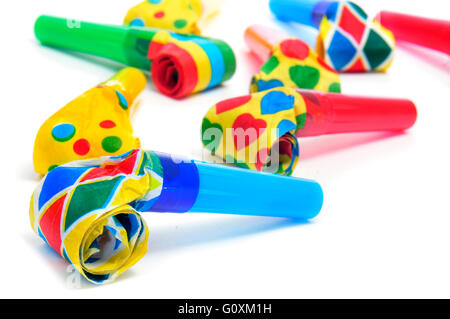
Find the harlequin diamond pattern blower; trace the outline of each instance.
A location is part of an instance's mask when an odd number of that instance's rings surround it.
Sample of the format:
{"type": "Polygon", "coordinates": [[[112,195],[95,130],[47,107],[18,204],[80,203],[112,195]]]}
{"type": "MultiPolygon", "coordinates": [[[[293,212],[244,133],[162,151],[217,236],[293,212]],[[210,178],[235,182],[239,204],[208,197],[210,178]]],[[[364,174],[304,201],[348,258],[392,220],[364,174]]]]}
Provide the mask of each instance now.
{"type": "Polygon", "coordinates": [[[152,79],[157,89],[162,93],[171,97],[179,98],[214,87],[231,78],[235,71],[235,57],[231,48],[223,41],[192,35],[183,35],[158,29],[123,26],[111,26],[71,20],[47,16],[40,16],[35,23],[35,35],[43,44],[77,51],[111,59],[127,65],[149,71],[151,68],[152,79]]]}
{"type": "Polygon", "coordinates": [[[374,20],[370,20],[367,15],[359,6],[352,2],[342,1],[298,0],[270,0],[270,7],[273,13],[281,20],[287,22],[293,21],[319,30],[316,47],[317,54],[336,70],[343,72],[384,71],[391,65],[396,42],[391,32],[374,20]]]}
{"type": "Polygon", "coordinates": [[[138,212],[172,212],[179,213],[202,212],[309,219],[315,217],[322,207],[323,195],[319,184],[312,181],[183,159],[164,154],[136,149],[120,156],[72,162],[54,169],[46,175],[31,197],[30,218],[32,227],[41,238],[65,259],[71,263],[92,283],[103,283],[111,281],[138,261],[147,252],[148,231],[146,223],[138,212]]]}
{"type": "Polygon", "coordinates": [[[334,93],[324,93],[316,91],[286,88],[276,88],[269,90],[245,96],[224,100],[213,106],[206,115],[202,124],[202,141],[205,147],[213,154],[222,159],[227,163],[233,163],[242,167],[291,175],[299,156],[299,147],[297,137],[304,137],[328,134],[352,132],[395,131],[408,129],[415,123],[417,115],[416,106],[409,100],[403,99],[350,96],[334,93]]]}

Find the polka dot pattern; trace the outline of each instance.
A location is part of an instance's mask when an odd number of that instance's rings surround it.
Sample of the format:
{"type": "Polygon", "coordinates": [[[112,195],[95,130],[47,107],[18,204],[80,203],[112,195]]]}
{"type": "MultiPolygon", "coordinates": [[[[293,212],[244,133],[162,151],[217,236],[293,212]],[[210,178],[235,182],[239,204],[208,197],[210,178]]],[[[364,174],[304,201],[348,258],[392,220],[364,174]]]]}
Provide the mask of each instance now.
{"type": "Polygon", "coordinates": [[[291,39],[293,40],[287,40],[283,41],[280,45],[280,48],[283,54],[288,57],[297,59],[302,60],[306,59],[309,55],[309,48],[307,44],[299,40],[291,39]]]}
{"type": "Polygon", "coordinates": [[[116,125],[113,121],[109,120],[104,120],[106,121],[103,121],[98,125],[102,128],[106,129],[110,129],[116,127],[116,125]]]}
{"type": "Polygon", "coordinates": [[[123,111],[126,106],[131,105],[141,91],[145,88],[146,80],[144,75],[136,69],[124,68],[101,85],[92,87],[60,109],[43,123],[36,135],[33,151],[33,165],[36,172],[40,174],[46,174],[57,165],[62,165],[74,161],[83,160],[89,158],[97,158],[111,154],[104,151],[102,144],[103,139],[109,136],[119,136],[121,145],[119,153],[124,153],[133,149],[139,148],[141,144],[139,138],[133,136],[133,128],[129,116],[129,111],[123,111]]]}
{"type": "Polygon", "coordinates": [[[130,22],[130,26],[140,27],[144,27],[145,25],[145,23],[143,19],[141,18],[136,18],[134,19],[130,22]]]}
{"type": "Polygon", "coordinates": [[[159,19],[164,17],[165,15],[164,11],[159,11],[155,13],[154,16],[156,19],[159,19]]]}
{"type": "Polygon", "coordinates": [[[143,26],[167,30],[185,34],[196,34],[200,35],[201,32],[198,25],[199,21],[201,21],[203,9],[202,0],[141,0],[141,2],[128,10],[124,20],[124,24],[129,25],[133,23],[141,23],[141,21],[135,22],[133,21],[137,19],[142,19],[143,26]]]}
{"type": "Polygon", "coordinates": [[[245,96],[244,96],[228,99],[220,102],[216,104],[216,114],[218,114],[235,109],[247,103],[251,100],[251,95],[247,95],[245,96]]]}
{"type": "Polygon", "coordinates": [[[264,133],[267,127],[267,122],[262,119],[258,119],[254,117],[249,113],[245,113],[238,116],[235,120],[233,124],[233,131],[234,145],[236,150],[240,150],[246,147],[258,139],[260,135],[264,133]]]}
{"type": "Polygon", "coordinates": [[[174,22],[174,26],[176,29],[180,29],[184,28],[187,24],[187,21],[184,19],[179,19],[174,22]]]}
{"type": "Polygon", "coordinates": [[[252,78],[250,86],[250,92],[252,93],[264,91],[272,88],[285,86],[285,87],[309,89],[317,90],[329,93],[329,89],[336,90],[337,86],[331,83],[340,83],[339,74],[333,70],[305,43],[296,39],[287,39],[275,45],[272,49],[272,54],[261,68],[259,73],[255,74],[252,78]]]}
{"type": "Polygon", "coordinates": [[[333,83],[329,86],[329,87],[328,91],[330,92],[339,93],[341,92],[341,88],[340,83],[335,82],[333,83]]]}
{"type": "Polygon", "coordinates": [[[277,127],[278,131],[277,133],[278,137],[280,137],[286,133],[292,130],[295,130],[297,125],[291,121],[289,120],[284,119],[280,121],[277,127]]]}
{"type": "Polygon", "coordinates": [[[267,93],[261,100],[261,114],[265,115],[270,114],[275,114],[281,111],[289,110],[293,108],[295,102],[295,98],[291,95],[287,95],[283,92],[274,90],[267,93]]]}
{"type": "Polygon", "coordinates": [[[277,68],[280,63],[277,57],[273,56],[271,56],[267,62],[261,67],[261,71],[267,74],[270,74],[273,70],[277,68]]]}
{"type": "Polygon", "coordinates": [[[119,100],[119,103],[122,109],[127,110],[128,110],[128,103],[126,99],[120,92],[116,90],[116,94],[119,100]]]}
{"type": "Polygon", "coordinates": [[[314,67],[308,66],[297,65],[293,66],[289,69],[289,75],[292,81],[300,88],[310,89],[314,89],[318,83],[320,78],[320,71],[314,67]]]}
{"type": "Polygon", "coordinates": [[[54,139],[59,142],[64,142],[68,141],[73,138],[76,132],[75,126],[69,123],[60,123],[62,124],[55,125],[52,130],[51,134],[54,139]]]}
{"type": "Polygon", "coordinates": [[[244,162],[248,168],[267,172],[290,175],[294,168],[299,156],[298,142],[295,134],[305,125],[307,110],[307,96],[303,97],[301,93],[294,89],[282,87],[252,94],[250,100],[244,99],[230,99],[220,102],[210,109],[203,120],[202,132],[207,138],[202,139],[203,145],[214,155],[236,165],[239,161],[244,162]],[[221,127],[222,135],[216,133],[219,137],[220,143],[216,144],[217,140],[210,138],[214,133],[207,134],[211,127],[221,127]],[[236,107],[229,109],[225,106],[226,112],[216,112],[219,104],[223,106],[231,105],[236,107]],[[229,146],[234,142],[234,149],[229,146]]]}
{"type": "Polygon", "coordinates": [[[262,80],[258,80],[256,84],[256,90],[259,91],[263,91],[278,87],[282,87],[284,86],[283,82],[277,79],[271,79],[273,80],[266,81],[262,80]]]}
{"type": "Polygon", "coordinates": [[[83,156],[87,154],[89,152],[90,148],[90,143],[85,139],[79,139],[74,143],[73,148],[74,152],[78,155],[83,156]]]}
{"type": "Polygon", "coordinates": [[[118,151],[122,146],[122,141],[119,137],[115,136],[109,136],[105,138],[104,138],[102,142],[102,147],[106,152],[110,153],[114,153],[118,151]]]}
{"type": "Polygon", "coordinates": [[[215,152],[217,148],[220,144],[223,134],[223,129],[221,125],[217,123],[212,123],[207,119],[205,117],[202,123],[202,142],[205,146],[208,149],[213,153],[215,152]]]}

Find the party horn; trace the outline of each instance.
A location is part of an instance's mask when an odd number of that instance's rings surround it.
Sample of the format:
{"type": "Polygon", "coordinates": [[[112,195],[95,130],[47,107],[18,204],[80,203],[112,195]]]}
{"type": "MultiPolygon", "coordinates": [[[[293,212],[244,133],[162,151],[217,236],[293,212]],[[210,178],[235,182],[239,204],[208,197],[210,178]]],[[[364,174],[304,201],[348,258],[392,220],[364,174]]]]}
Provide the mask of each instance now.
{"type": "Polygon", "coordinates": [[[110,155],[118,155],[141,146],[139,139],[133,136],[133,130],[129,119],[130,111],[136,98],[146,85],[145,75],[137,69],[131,68],[125,68],[105,82],[89,90],[62,108],[53,115],[40,127],[35,140],[33,158],[35,171],[41,174],[45,174],[60,165],[71,161],[110,155]]]}
{"type": "Polygon", "coordinates": [[[259,73],[252,77],[250,92],[252,93],[278,87],[284,87],[312,89],[328,92],[341,92],[341,87],[339,74],[332,69],[319,57],[311,50],[307,44],[298,39],[290,38],[282,33],[267,27],[260,25],[252,25],[246,29],[244,36],[246,44],[259,60],[265,62],[261,68],[259,73]]]}
{"type": "Polygon", "coordinates": [[[175,33],[157,29],[125,26],[113,26],[97,24],[47,16],[42,16],[37,19],[35,26],[36,37],[44,44],[82,52],[114,60],[124,64],[145,70],[151,70],[152,78],[156,87],[161,93],[174,98],[179,98],[214,87],[231,78],[235,71],[235,57],[231,48],[223,41],[192,35],[180,35],[175,33]]]}
{"type": "Polygon", "coordinates": [[[133,7],[128,11],[124,20],[124,24],[139,27],[152,27],[170,30],[180,33],[195,34],[200,34],[200,30],[197,24],[202,14],[202,4],[200,0],[165,0],[163,1],[144,1],[133,7]]]}
{"type": "Polygon", "coordinates": [[[399,40],[409,42],[414,44],[450,54],[450,21],[427,18],[387,11],[382,11],[377,14],[375,19],[382,25],[392,31],[398,41],[399,40]]]}
{"type": "Polygon", "coordinates": [[[147,252],[148,228],[139,212],[168,212],[181,213],[200,212],[307,219],[315,217],[322,208],[323,194],[320,185],[313,181],[257,172],[231,167],[179,158],[170,155],[136,149],[117,157],[105,157],[93,160],[75,161],[56,168],[47,174],[33,194],[30,206],[30,219],[32,227],[42,239],[93,283],[103,283],[111,281],[139,260],[147,252]]]}
{"type": "Polygon", "coordinates": [[[246,168],[282,174],[290,175],[294,169],[299,157],[299,147],[297,137],[304,137],[340,133],[384,131],[401,131],[409,128],[416,122],[417,112],[415,106],[410,100],[403,99],[351,96],[334,93],[325,93],[317,91],[286,88],[275,88],[270,90],[222,101],[213,106],[206,115],[202,124],[202,142],[206,149],[227,163],[231,163],[246,168]]]}
{"type": "Polygon", "coordinates": [[[277,18],[285,22],[297,22],[318,30],[316,45],[316,51],[321,58],[336,70],[342,72],[352,72],[385,71],[392,63],[395,40],[391,32],[374,20],[369,20],[367,15],[359,6],[352,2],[342,1],[296,0],[270,0],[270,8],[277,18]]]}
{"type": "Polygon", "coordinates": [[[184,34],[200,34],[202,25],[219,10],[223,0],[164,0],[162,1],[144,1],[133,7],[128,11],[124,20],[124,24],[133,26],[144,27],[151,27],[169,30],[184,34]]]}

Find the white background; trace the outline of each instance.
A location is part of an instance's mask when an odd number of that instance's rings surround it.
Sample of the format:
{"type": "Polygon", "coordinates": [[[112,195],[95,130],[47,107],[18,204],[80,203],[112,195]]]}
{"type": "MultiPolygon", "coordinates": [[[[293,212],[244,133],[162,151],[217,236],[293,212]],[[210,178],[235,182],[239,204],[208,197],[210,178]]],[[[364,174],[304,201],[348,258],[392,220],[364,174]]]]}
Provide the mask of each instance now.
{"type": "MultiPolygon", "coordinates": [[[[80,1],[0,1],[1,64],[1,168],[3,173],[1,185],[0,262],[0,297],[60,297],[89,298],[102,297],[193,298],[364,297],[450,297],[450,227],[449,182],[450,61],[447,56],[405,45],[398,48],[393,65],[386,74],[342,74],[342,88],[345,93],[377,96],[408,97],[417,104],[419,115],[416,125],[407,133],[398,135],[388,133],[332,136],[301,140],[301,160],[293,176],[315,179],[322,184],[325,194],[324,209],[314,221],[301,223],[278,219],[205,214],[201,215],[146,214],[150,230],[149,253],[135,266],[112,284],[98,287],[82,281],[79,288],[68,285],[67,264],[32,232],[28,219],[29,198],[39,179],[32,169],[32,152],[35,134],[42,123],[58,109],[88,89],[111,76],[120,67],[113,63],[101,63],[41,46],[33,37],[33,21],[42,13],[102,23],[120,24],[127,9],[139,1],[80,1]]],[[[175,101],[158,94],[151,84],[142,96],[139,108],[133,120],[136,136],[140,136],[144,149],[152,149],[201,159],[200,127],[203,114],[218,101],[247,93],[251,76],[258,66],[248,53],[242,37],[245,27],[252,22],[278,26],[270,13],[266,0],[228,0],[221,13],[205,30],[205,34],[226,40],[236,51],[238,66],[235,76],[220,88],[180,101],[175,101]]],[[[363,1],[358,3],[372,16],[382,8],[450,20],[449,1],[363,1]]]]}

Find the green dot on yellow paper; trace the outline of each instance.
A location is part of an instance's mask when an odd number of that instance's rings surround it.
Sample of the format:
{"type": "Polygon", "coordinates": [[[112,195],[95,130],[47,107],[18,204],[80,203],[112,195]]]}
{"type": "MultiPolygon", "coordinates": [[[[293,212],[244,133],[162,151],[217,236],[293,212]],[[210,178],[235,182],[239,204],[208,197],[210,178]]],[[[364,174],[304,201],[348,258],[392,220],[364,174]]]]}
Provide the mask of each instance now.
{"type": "Polygon", "coordinates": [[[122,141],[119,137],[115,136],[111,136],[104,138],[102,142],[102,147],[106,152],[110,153],[114,153],[118,151],[122,146],[122,141]]]}
{"type": "Polygon", "coordinates": [[[328,89],[329,92],[339,93],[341,92],[341,88],[340,83],[336,82],[331,83],[328,89]]]}
{"type": "Polygon", "coordinates": [[[178,29],[182,29],[183,28],[187,25],[187,21],[183,19],[179,19],[174,22],[174,27],[178,29]]]}

